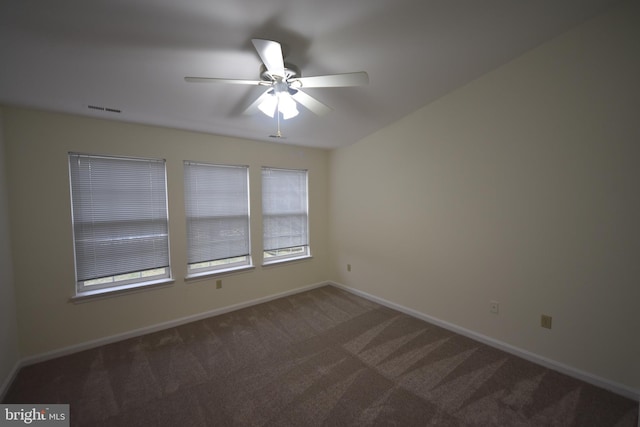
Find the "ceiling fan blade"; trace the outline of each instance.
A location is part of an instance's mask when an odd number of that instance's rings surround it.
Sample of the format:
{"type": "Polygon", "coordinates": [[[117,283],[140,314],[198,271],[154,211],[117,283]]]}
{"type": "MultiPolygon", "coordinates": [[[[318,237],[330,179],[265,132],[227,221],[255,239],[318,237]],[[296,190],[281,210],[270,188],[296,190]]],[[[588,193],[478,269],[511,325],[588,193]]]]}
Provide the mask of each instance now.
{"type": "Polygon", "coordinates": [[[268,71],[274,76],[285,77],[285,68],[281,44],[275,41],[259,39],[252,39],[252,42],[268,71]]]}
{"type": "Polygon", "coordinates": [[[369,78],[367,72],[361,71],[363,72],[358,72],[339,74],[308,77],[304,77],[290,80],[293,82],[297,82],[304,88],[335,87],[341,87],[365,85],[369,83],[369,78]]]}
{"type": "Polygon", "coordinates": [[[296,92],[291,95],[294,99],[296,101],[317,115],[321,116],[327,114],[333,109],[326,105],[307,94],[298,89],[296,92]]]}
{"type": "Polygon", "coordinates": [[[255,80],[231,79],[218,78],[198,77],[186,77],[183,79],[187,82],[204,83],[223,83],[227,84],[250,85],[260,85],[266,82],[255,80]]]}

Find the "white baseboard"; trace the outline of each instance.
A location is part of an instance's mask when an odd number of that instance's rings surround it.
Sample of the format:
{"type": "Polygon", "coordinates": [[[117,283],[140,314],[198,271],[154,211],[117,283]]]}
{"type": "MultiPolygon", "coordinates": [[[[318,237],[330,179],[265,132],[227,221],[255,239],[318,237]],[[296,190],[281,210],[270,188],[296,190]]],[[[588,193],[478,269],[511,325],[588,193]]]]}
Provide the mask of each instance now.
{"type": "MultiPolygon", "coordinates": [[[[204,312],[133,330],[77,344],[24,358],[19,363],[19,367],[26,366],[59,357],[123,340],[136,337],[170,328],[237,310],[306,291],[330,284],[329,282],[322,282],[310,285],[283,292],[228,306],[219,308],[204,312]]],[[[12,383],[8,380],[8,384],[12,383]]]]}
{"type": "Polygon", "coordinates": [[[633,400],[640,402],[640,390],[634,389],[624,385],[597,376],[570,366],[519,348],[487,336],[425,314],[416,310],[409,308],[403,306],[357,289],[352,288],[336,282],[330,282],[331,285],[398,311],[436,325],[456,333],[467,337],[548,368],[610,391],[633,400]]]}
{"type": "Polygon", "coordinates": [[[6,394],[10,386],[17,375],[18,372],[23,365],[21,360],[17,360],[14,366],[7,376],[4,381],[0,387],[0,402],[3,401],[6,394]]]}

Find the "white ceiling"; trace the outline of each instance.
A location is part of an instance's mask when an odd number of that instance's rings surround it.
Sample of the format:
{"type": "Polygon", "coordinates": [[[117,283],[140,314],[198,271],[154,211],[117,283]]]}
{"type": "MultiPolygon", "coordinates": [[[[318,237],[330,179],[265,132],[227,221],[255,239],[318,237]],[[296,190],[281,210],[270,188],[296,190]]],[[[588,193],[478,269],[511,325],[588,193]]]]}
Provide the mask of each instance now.
{"type": "Polygon", "coordinates": [[[298,117],[282,122],[283,143],[328,148],[349,145],[612,6],[618,0],[178,0],[0,0],[0,103],[268,141],[276,129],[276,121],[261,114],[249,116],[240,113],[265,89],[236,85],[185,83],[184,75],[259,80],[260,60],[251,43],[251,37],[281,41],[287,60],[301,68],[303,76],[362,71],[368,71],[371,84],[362,87],[310,89],[305,91],[335,110],[321,118],[302,108],[298,117]],[[89,104],[121,110],[121,114],[88,109],[89,104]]]}

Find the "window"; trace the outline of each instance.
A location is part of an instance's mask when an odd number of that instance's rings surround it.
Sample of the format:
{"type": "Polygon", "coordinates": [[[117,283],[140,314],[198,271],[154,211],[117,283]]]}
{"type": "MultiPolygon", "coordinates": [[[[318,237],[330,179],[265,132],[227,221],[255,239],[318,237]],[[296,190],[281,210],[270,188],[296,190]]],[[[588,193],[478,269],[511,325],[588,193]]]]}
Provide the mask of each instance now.
{"type": "Polygon", "coordinates": [[[262,203],[263,217],[263,240],[264,250],[263,254],[264,262],[268,263],[309,256],[308,225],[307,170],[291,170],[268,168],[262,168],[262,181],[263,199],[262,203]]]}
{"type": "Polygon", "coordinates": [[[77,288],[77,294],[89,294],[96,290],[112,290],[149,284],[162,279],[170,279],[166,177],[164,160],[129,158],[87,155],[70,153],[69,159],[77,288]]]}
{"type": "Polygon", "coordinates": [[[251,266],[250,249],[248,179],[248,167],[206,164],[184,161],[185,183],[185,200],[187,220],[188,255],[188,275],[195,275],[251,266]]]}

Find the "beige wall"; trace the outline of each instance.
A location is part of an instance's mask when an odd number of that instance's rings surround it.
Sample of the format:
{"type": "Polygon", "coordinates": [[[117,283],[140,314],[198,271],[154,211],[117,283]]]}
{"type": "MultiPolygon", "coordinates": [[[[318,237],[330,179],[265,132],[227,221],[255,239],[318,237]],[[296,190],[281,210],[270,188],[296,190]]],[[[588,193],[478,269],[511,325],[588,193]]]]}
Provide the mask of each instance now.
{"type": "Polygon", "coordinates": [[[327,172],[328,152],[321,150],[227,138],[168,129],[19,109],[5,108],[5,135],[14,265],[20,344],[23,356],[27,357],[144,327],[321,282],[327,279],[327,172]],[[74,291],[74,270],[67,156],[68,151],[114,155],[165,158],[167,162],[171,262],[175,282],[174,286],[77,304],[68,302],[74,291]],[[215,290],[215,279],[185,282],[186,266],[186,231],[183,201],[183,163],[184,159],[226,164],[250,165],[251,215],[253,254],[257,266],[255,270],[223,277],[223,289],[215,290]],[[266,268],[261,267],[260,169],[264,166],[309,169],[310,205],[310,236],[313,259],[266,268]]]}
{"type": "Polygon", "coordinates": [[[15,305],[14,282],[12,268],[12,259],[10,249],[10,239],[9,216],[7,193],[7,185],[5,165],[3,129],[3,112],[0,108],[0,398],[3,392],[3,385],[8,379],[19,358],[17,327],[17,321],[15,305]]]}
{"type": "Polygon", "coordinates": [[[640,9],[637,2],[628,2],[612,12],[587,23],[509,63],[356,144],[330,153],[330,220],[333,280],[354,288],[623,385],[640,391],[640,260],[640,48],[640,9]],[[553,330],[539,327],[541,313],[553,315],[553,330]],[[489,313],[489,300],[500,302],[500,314],[489,313]]]}

